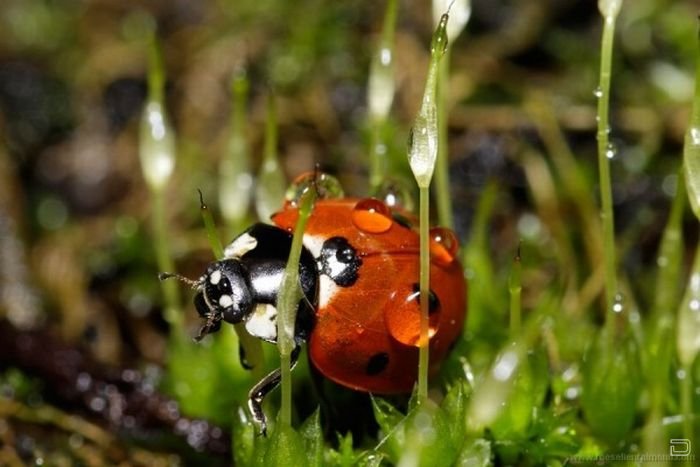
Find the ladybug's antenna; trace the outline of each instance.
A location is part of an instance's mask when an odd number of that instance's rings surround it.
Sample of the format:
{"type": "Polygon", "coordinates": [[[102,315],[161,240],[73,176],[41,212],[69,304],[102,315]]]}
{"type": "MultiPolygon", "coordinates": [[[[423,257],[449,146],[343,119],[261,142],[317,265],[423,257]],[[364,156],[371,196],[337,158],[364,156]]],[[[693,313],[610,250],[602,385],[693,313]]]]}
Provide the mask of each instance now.
{"type": "Polygon", "coordinates": [[[163,281],[172,278],[174,278],[188,285],[194,289],[199,289],[202,284],[202,280],[195,280],[191,279],[176,273],[164,272],[158,274],[159,281],[163,281]]]}

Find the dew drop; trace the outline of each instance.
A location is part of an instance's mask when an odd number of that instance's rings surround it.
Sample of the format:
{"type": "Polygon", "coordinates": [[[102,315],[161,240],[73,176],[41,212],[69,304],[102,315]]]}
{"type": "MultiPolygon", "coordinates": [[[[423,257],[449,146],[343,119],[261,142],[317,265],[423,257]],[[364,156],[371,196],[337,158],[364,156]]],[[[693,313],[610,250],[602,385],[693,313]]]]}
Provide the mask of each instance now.
{"type": "Polygon", "coordinates": [[[665,195],[671,198],[675,196],[677,190],[678,184],[678,176],[674,174],[665,176],[662,182],[662,189],[665,195]]]}
{"type": "Polygon", "coordinates": [[[384,202],[388,206],[393,209],[399,209],[407,211],[412,211],[414,207],[414,202],[411,190],[411,186],[405,179],[397,178],[386,178],[379,186],[376,193],[376,197],[384,202]]]}
{"type": "Polygon", "coordinates": [[[621,314],[624,310],[624,297],[621,293],[617,293],[614,298],[614,302],[612,307],[612,311],[616,314],[621,314]]]}
{"type": "MultiPolygon", "coordinates": [[[[416,290],[403,291],[405,298],[403,303],[398,302],[396,306],[392,306],[386,309],[384,313],[384,322],[391,336],[399,342],[405,345],[419,347],[420,345],[420,292],[416,290]]],[[[440,322],[441,313],[439,311],[429,314],[429,328],[428,337],[431,338],[437,333],[440,322]]]]}
{"type": "Polygon", "coordinates": [[[70,435],[68,440],[69,444],[72,449],[79,449],[83,446],[84,442],[84,437],[77,433],[74,433],[70,435]]]}
{"type": "Polygon", "coordinates": [[[621,313],[623,310],[624,309],[622,303],[621,303],[618,302],[613,304],[613,312],[617,313],[621,313]]]}
{"type": "Polygon", "coordinates": [[[609,143],[606,147],[605,154],[608,159],[613,159],[617,153],[617,149],[615,145],[613,143],[609,143]]]}
{"type": "Polygon", "coordinates": [[[431,246],[430,244],[431,256],[437,263],[444,265],[448,265],[452,263],[456,257],[459,247],[459,243],[455,234],[452,230],[442,227],[435,227],[430,230],[431,246]]]}
{"type": "Polygon", "coordinates": [[[700,146],[700,128],[698,127],[692,127],[689,129],[690,139],[693,145],[700,146]]]}
{"type": "Polygon", "coordinates": [[[105,400],[101,397],[95,397],[90,400],[89,405],[89,406],[92,410],[96,412],[100,412],[105,409],[106,405],[107,405],[105,400]]]}
{"type": "Polygon", "coordinates": [[[367,198],[359,201],[355,206],[352,213],[352,220],[354,225],[359,229],[366,232],[375,234],[387,232],[391,227],[393,223],[390,211],[386,204],[379,200],[374,198],[367,198]]]}
{"type": "Polygon", "coordinates": [[[285,197],[287,203],[293,206],[297,206],[303,195],[308,190],[313,188],[317,190],[318,199],[328,199],[341,198],[345,195],[340,183],[336,178],[328,174],[321,172],[310,171],[300,175],[295,179],[287,190],[285,197]]]}
{"type": "Polygon", "coordinates": [[[565,393],[565,397],[570,400],[574,400],[575,399],[579,396],[580,392],[580,388],[573,386],[575,387],[570,387],[566,389],[565,393]]]}
{"type": "Polygon", "coordinates": [[[387,66],[391,64],[392,58],[392,53],[391,48],[386,47],[382,47],[379,53],[380,61],[382,65],[387,66]]]}
{"type": "Polygon", "coordinates": [[[460,357],[459,361],[460,361],[462,368],[463,373],[466,380],[472,388],[475,382],[475,378],[473,370],[471,365],[468,360],[464,357],[460,357]]]}
{"type": "Polygon", "coordinates": [[[598,87],[594,89],[593,94],[596,98],[600,98],[603,96],[603,92],[601,88],[599,87],[598,87]]]}
{"type": "Polygon", "coordinates": [[[507,352],[502,354],[495,365],[492,370],[492,374],[495,379],[499,381],[506,381],[512,376],[519,363],[519,358],[516,352],[512,351],[507,352]]]}

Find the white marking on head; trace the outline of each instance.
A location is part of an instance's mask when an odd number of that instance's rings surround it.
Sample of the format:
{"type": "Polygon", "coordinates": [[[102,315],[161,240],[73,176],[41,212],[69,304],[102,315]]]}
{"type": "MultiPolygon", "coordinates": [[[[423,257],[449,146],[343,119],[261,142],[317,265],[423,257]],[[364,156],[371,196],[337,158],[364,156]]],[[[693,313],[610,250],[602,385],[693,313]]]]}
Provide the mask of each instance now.
{"type": "Polygon", "coordinates": [[[319,276],[319,300],[318,304],[319,308],[323,308],[330,304],[335,294],[339,292],[339,286],[327,275],[324,274],[319,276]]]}
{"type": "Polygon", "coordinates": [[[209,278],[209,282],[213,285],[217,285],[221,279],[222,274],[220,270],[216,270],[211,273],[211,274],[209,278]]]}
{"type": "Polygon", "coordinates": [[[225,248],[224,253],[225,258],[229,259],[234,258],[239,258],[256,248],[258,243],[257,239],[246,232],[236,238],[225,248]]]}
{"type": "Polygon", "coordinates": [[[226,308],[232,305],[233,304],[233,300],[231,296],[229,295],[222,295],[219,299],[219,304],[222,308],[226,308]]]}
{"type": "Polygon", "coordinates": [[[250,314],[247,319],[245,325],[247,332],[251,335],[270,342],[276,341],[277,337],[277,327],[276,322],[277,310],[272,304],[258,304],[253,313],[250,314]]]}

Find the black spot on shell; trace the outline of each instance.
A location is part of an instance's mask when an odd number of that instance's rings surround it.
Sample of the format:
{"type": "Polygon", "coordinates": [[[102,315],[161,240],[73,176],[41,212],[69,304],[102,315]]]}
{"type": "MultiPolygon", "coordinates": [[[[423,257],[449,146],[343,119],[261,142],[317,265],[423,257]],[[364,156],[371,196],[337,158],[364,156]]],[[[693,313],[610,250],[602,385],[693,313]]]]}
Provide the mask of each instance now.
{"type": "Polygon", "coordinates": [[[389,361],[389,356],[386,352],[381,352],[374,355],[370,358],[368,362],[365,370],[368,375],[373,376],[377,375],[386,369],[388,365],[389,361]]]}

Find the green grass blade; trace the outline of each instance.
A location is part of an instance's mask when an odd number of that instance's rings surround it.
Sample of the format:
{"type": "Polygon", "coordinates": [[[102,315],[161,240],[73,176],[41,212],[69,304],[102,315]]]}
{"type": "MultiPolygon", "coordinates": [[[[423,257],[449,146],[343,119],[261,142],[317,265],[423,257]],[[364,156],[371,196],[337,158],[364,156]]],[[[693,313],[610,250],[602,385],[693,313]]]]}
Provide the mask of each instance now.
{"type": "Polygon", "coordinates": [[[447,28],[448,47],[440,63],[438,72],[437,95],[438,151],[435,172],[435,186],[439,225],[454,228],[449,175],[448,152],[448,117],[450,108],[449,91],[450,46],[463,30],[471,15],[471,0],[433,0],[433,17],[435,26],[439,25],[442,15],[447,12],[451,16],[447,28]]]}
{"type": "Polygon", "coordinates": [[[212,214],[205,202],[201,191],[198,191],[200,199],[200,211],[207,235],[208,240],[213,253],[216,259],[220,260],[224,258],[224,249],[219,237],[212,214]]]}
{"type": "Polygon", "coordinates": [[[675,343],[673,332],[676,318],[675,313],[678,307],[679,287],[684,246],[681,226],[687,193],[682,172],[678,178],[678,184],[670,215],[662,237],[657,260],[657,276],[654,306],[649,324],[645,348],[645,373],[650,395],[650,406],[643,434],[643,446],[646,453],[661,454],[667,450],[666,429],[663,425],[662,419],[669,390],[669,379],[675,343]]]}
{"type": "Polygon", "coordinates": [[[597,111],[598,127],[597,131],[599,176],[601,203],[601,216],[603,223],[603,239],[605,274],[605,280],[606,316],[611,316],[617,290],[616,261],[612,191],[609,161],[615,154],[615,150],[611,145],[609,139],[609,104],[613,45],[616,17],[620,10],[621,0],[600,0],[599,7],[604,23],[601,45],[600,76],[599,86],[595,93],[598,100],[598,107],[597,111]]]}
{"type": "Polygon", "coordinates": [[[370,149],[370,182],[371,192],[375,193],[386,176],[388,163],[388,151],[386,142],[384,138],[384,130],[387,116],[391,107],[395,91],[394,66],[394,52],[393,48],[397,11],[397,0],[388,0],[385,13],[381,40],[373,56],[370,68],[368,87],[368,104],[371,136],[370,149]]]}
{"type": "Polygon", "coordinates": [[[681,392],[681,411],[683,415],[683,432],[684,438],[694,441],[693,421],[694,417],[693,408],[693,366],[700,348],[700,247],[697,247],[693,264],[684,297],[678,313],[677,324],[677,349],[679,361],[682,368],[680,380],[681,392]]]}
{"type": "Polygon", "coordinates": [[[443,15],[439,24],[433,35],[431,46],[431,59],[422,104],[414,122],[409,142],[409,163],[420,190],[420,306],[421,310],[420,329],[420,344],[418,378],[418,402],[427,400],[428,378],[428,344],[429,322],[428,315],[430,286],[429,281],[430,266],[429,249],[429,188],[436,161],[438,140],[437,136],[436,87],[437,74],[440,61],[447,47],[447,39],[446,28],[448,17],[443,15]]]}
{"type": "Polygon", "coordinates": [[[282,205],[287,185],[283,169],[279,161],[277,150],[278,141],[276,108],[275,97],[271,94],[268,99],[264,152],[263,161],[258,173],[255,194],[255,207],[260,221],[269,222],[271,215],[279,210],[282,205]]]}
{"type": "Polygon", "coordinates": [[[231,121],[228,132],[227,145],[219,166],[218,190],[220,211],[230,231],[235,234],[242,229],[250,205],[253,180],[251,170],[250,153],[246,136],[246,106],[249,84],[248,80],[243,73],[239,73],[232,80],[231,86],[232,104],[231,121]]]}
{"type": "Polygon", "coordinates": [[[302,293],[299,283],[299,261],[301,256],[303,235],[308,220],[311,214],[317,194],[315,189],[312,185],[302,195],[299,204],[299,215],[295,228],[289,256],[281,283],[277,303],[278,314],[277,318],[278,348],[280,354],[281,368],[281,385],[282,399],[280,413],[280,421],[282,425],[291,426],[291,386],[290,357],[295,345],[294,341],[295,325],[298,304],[302,297],[302,293]]]}
{"type": "Polygon", "coordinates": [[[695,89],[692,109],[689,127],[686,131],[683,156],[688,195],[691,207],[697,218],[700,219],[700,45],[696,47],[696,66],[695,89]]]}
{"type": "Polygon", "coordinates": [[[521,296],[522,286],[521,279],[522,273],[521,250],[521,245],[519,245],[518,250],[514,259],[508,284],[510,297],[510,330],[511,338],[514,339],[519,335],[521,324],[521,296]]]}
{"type": "MultiPolygon", "coordinates": [[[[141,120],[139,140],[139,153],[143,175],[149,188],[153,204],[152,220],[153,224],[154,246],[159,271],[174,271],[174,266],[169,245],[169,232],[164,191],[173,173],[175,165],[175,138],[164,105],[164,71],[159,49],[155,36],[152,36],[149,45],[148,96],[141,120]]],[[[177,286],[171,281],[160,281],[165,301],[165,318],[178,336],[182,332],[182,321],[177,286]]]]}

